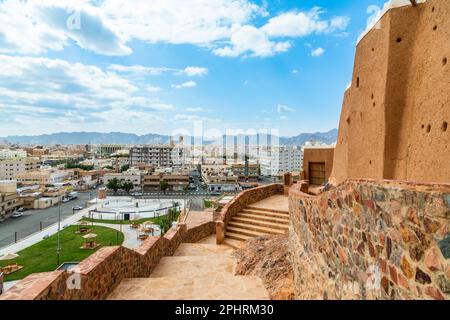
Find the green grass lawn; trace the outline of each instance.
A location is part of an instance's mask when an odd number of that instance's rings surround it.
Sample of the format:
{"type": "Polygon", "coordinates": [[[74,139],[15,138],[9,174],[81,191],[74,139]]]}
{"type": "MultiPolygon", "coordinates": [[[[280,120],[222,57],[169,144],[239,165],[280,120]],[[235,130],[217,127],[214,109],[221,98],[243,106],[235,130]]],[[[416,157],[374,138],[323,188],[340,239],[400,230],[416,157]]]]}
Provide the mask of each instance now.
{"type": "MultiPolygon", "coordinates": [[[[97,223],[112,224],[120,224],[120,220],[107,220],[97,219],[87,218],[85,217],[80,220],[84,221],[97,223]]],[[[132,220],[122,221],[122,224],[129,225],[134,222],[141,224],[148,221],[156,222],[159,219],[157,218],[146,218],[137,220],[130,221],[132,220]]]]}
{"type": "MultiPolygon", "coordinates": [[[[78,230],[78,226],[69,226],[61,231],[60,236],[61,242],[61,254],[60,263],[69,262],[80,262],[95,252],[103,246],[118,245],[122,244],[124,240],[123,234],[113,229],[96,226],[90,227],[91,232],[98,235],[97,241],[101,246],[93,250],[86,250],[80,249],[85,240],[79,235],[74,232],[78,230]]],[[[57,234],[17,253],[20,257],[13,261],[24,267],[24,268],[10,275],[5,276],[5,281],[9,281],[20,280],[33,273],[53,271],[58,267],[56,254],[57,244],[57,234]]],[[[4,261],[0,261],[0,266],[4,268],[8,263],[4,261]]]]}

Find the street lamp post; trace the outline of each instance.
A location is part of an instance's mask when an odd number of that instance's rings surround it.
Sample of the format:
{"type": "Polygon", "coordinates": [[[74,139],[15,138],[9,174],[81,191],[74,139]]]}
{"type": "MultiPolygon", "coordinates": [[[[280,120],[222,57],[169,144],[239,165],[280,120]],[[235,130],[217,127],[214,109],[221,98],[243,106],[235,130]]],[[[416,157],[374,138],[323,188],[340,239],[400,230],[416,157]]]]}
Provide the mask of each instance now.
{"type": "Polygon", "coordinates": [[[61,205],[62,199],[60,195],[59,199],[58,208],[59,206],[58,215],[58,224],[57,241],[57,266],[61,265],[60,264],[60,250],[61,252],[60,243],[60,238],[61,220],[61,205]]]}

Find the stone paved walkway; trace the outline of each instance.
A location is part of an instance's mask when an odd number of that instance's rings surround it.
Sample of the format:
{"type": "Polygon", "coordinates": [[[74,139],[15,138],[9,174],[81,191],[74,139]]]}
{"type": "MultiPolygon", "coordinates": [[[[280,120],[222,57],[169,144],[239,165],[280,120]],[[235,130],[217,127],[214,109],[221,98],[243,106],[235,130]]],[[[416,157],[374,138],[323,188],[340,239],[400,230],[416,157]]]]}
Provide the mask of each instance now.
{"type": "Polygon", "coordinates": [[[234,276],[235,261],[232,256],[233,250],[226,246],[219,246],[215,244],[215,236],[211,236],[198,243],[192,244],[181,244],[173,257],[166,257],[162,259],[149,278],[125,279],[110,296],[109,300],[216,300],[220,299],[227,300],[261,300],[268,299],[268,294],[260,278],[253,276],[234,276]]]}

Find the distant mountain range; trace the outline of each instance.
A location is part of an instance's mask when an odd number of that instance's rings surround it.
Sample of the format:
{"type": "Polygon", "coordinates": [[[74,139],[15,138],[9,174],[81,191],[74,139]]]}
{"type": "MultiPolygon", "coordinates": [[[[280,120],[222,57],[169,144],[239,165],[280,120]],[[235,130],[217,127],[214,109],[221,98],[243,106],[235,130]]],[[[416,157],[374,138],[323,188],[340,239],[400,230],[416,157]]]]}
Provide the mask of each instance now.
{"type": "MultiPolygon", "coordinates": [[[[8,136],[0,139],[8,142],[12,144],[29,145],[47,145],[64,144],[69,145],[92,144],[122,144],[126,145],[137,144],[160,144],[169,142],[169,136],[165,135],[153,134],[139,135],[127,133],[115,132],[108,133],[88,132],[65,132],[59,133],[31,136],[8,136]]],[[[334,129],[327,132],[306,133],[302,133],[294,137],[279,137],[280,145],[301,146],[309,141],[316,141],[328,144],[336,143],[338,130],[334,129]]],[[[213,141],[205,141],[205,144],[209,144],[220,143],[224,138],[213,141]]],[[[193,138],[185,137],[186,144],[193,138]]],[[[250,141],[255,141],[256,137],[249,137],[250,141]]],[[[237,141],[246,141],[239,136],[237,141]]],[[[269,140],[274,139],[269,136],[264,138],[269,140]]],[[[259,135],[260,142],[263,135],[259,135]]],[[[177,136],[174,141],[178,141],[177,136]]]]}

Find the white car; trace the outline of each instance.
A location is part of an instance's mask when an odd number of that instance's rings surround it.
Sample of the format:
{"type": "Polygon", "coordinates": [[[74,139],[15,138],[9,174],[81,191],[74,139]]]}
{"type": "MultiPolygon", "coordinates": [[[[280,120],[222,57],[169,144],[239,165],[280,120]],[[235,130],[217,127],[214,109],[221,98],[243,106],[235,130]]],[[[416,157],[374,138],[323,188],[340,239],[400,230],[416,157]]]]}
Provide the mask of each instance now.
{"type": "Polygon", "coordinates": [[[72,208],[74,211],[77,210],[81,210],[84,208],[80,206],[76,206],[72,208]]]}
{"type": "Polygon", "coordinates": [[[19,218],[23,216],[23,212],[20,212],[16,211],[12,216],[12,218],[19,218]]]}

